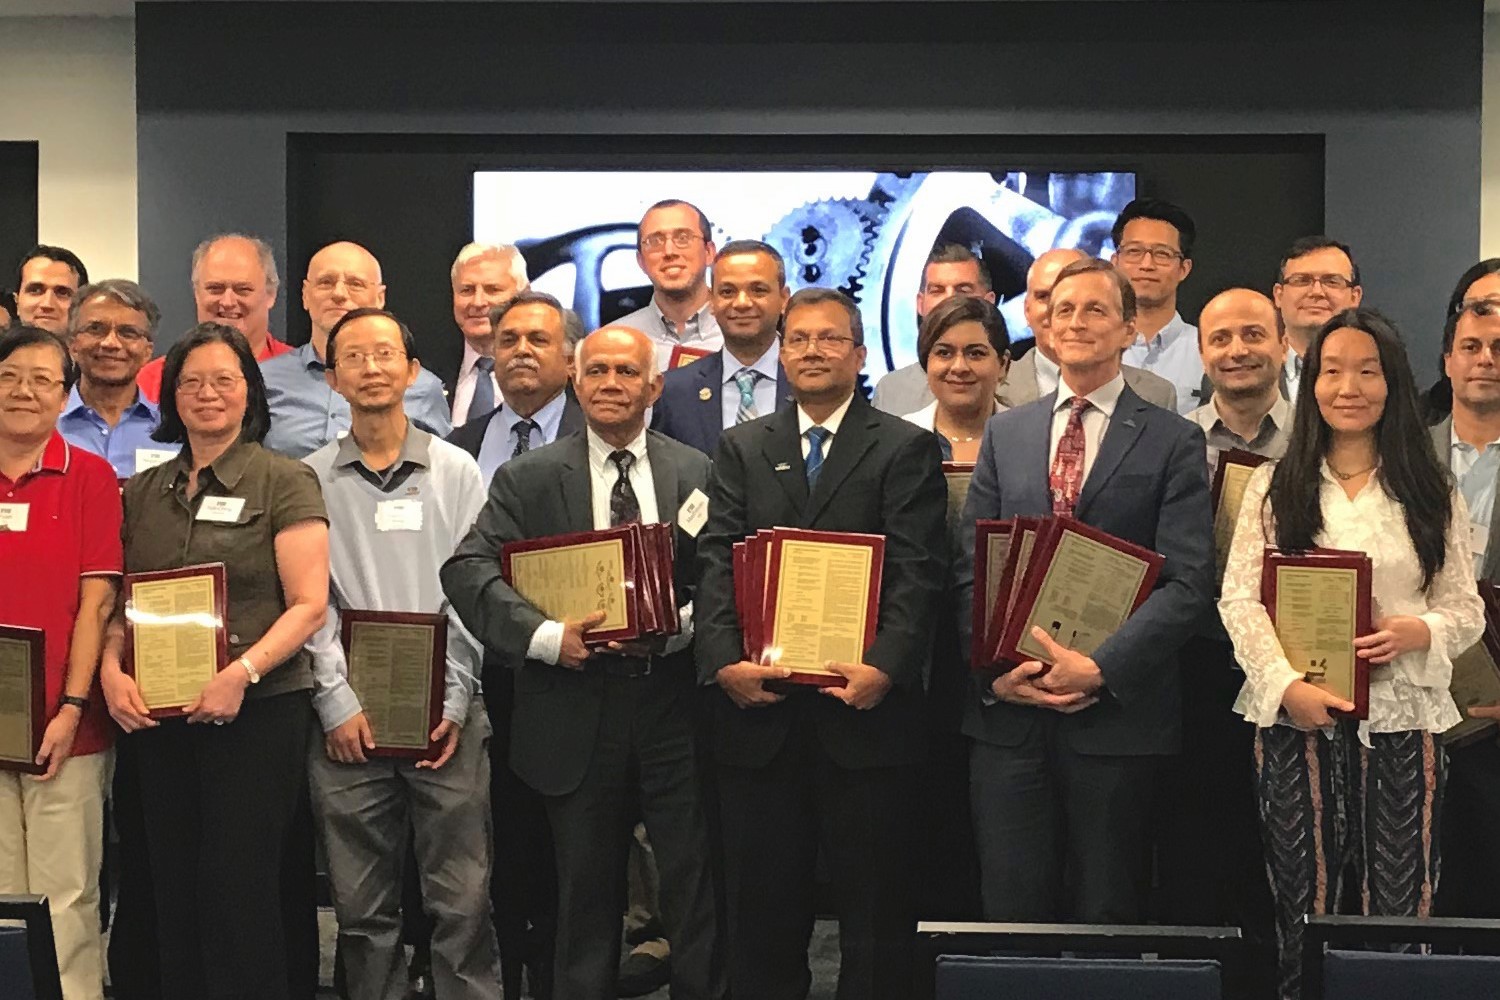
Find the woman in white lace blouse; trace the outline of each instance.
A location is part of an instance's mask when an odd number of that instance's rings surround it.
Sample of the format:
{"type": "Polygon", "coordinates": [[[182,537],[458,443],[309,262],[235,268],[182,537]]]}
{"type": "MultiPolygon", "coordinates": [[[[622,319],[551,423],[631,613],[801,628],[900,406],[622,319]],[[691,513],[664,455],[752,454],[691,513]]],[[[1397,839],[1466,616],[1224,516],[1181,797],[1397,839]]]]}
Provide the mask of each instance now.
{"type": "Polygon", "coordinates": [[[1257,727],[1255,762],[1263,839],[1277,912],[1282,997],[1299,997],[1301,917],[1330,912],[1338,905],[1345,871],[1356,873],[1361,910],[1376,915],[1427,916],[1438,871],[1438,846],[1433,822],[1441,805],[1443,760],[1436,737],[1461,719],[1449,694],[1451,659],[1478,639],[1483,627],[1483,609],[1475,588],[1464,501],[1434,453],[1419,416],[1414,382],[1401,338],[1389,321],[1373,310],[1350,309],[1326,323],[1307,353],[1305,370],[1314,372],[1313,392],[1299,395],[1285,459],[1257,470],[1248,485],[1229,556],[1219,609],[1246,679],[1234,708],[1257,727]],[[1267,545],[1290,551],[1321,547],[1362,551],[1371,557],[1374,633],[1355,639],[1356,654],[1371,664],[1369,719],[1358,723],[1339,716],[1354,706],[1309,683],[1288,663],[1260,597],[1263,555],[1267,545]]]}

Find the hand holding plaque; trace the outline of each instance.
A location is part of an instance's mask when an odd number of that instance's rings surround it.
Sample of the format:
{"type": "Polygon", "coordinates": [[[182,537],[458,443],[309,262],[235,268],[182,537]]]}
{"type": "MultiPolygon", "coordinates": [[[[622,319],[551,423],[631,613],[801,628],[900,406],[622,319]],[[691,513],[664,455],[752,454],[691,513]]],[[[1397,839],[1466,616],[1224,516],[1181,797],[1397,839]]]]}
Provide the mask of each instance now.
{"type": "Polygon", "coordinates": [[[448,618],[444,615],[345,610],[340,612],[342,639],[347,665],[347,681],[360,702],[374,745],[365,749],[370,756],[430,760],[438,756],[442,748],[430,735],[441,725],[445,679],[448,618]]]}
{"type": "Polygon", "coordinates": [[[1304,682],[1354,706],[1352,712],[1338,712],[1354,719],[1367,719],[1369,709],[1369,661],[1356,655],[1354,639],[1371,634],[1371,563],[1364,553],[1316,548],[1299,554],[1267,549],[1262,572],[1262,602],[1274,626],[1283,651],[1293,669],[1303,673],[1304,682]]]}
{"type": "Polygon", "coordinates": [[[44,633],[39,629],[0,624],[0,769],[41,775],[47,768],[36,763],[47,722],[45,702],[44,633]]]}
{"type": "Polygon", "coordinates": [[[125,579],[125,672],[133,677],[151,719],[183,716],[225,664],[227,657],[225,618],[225,567],[221,562],[162,571],[128,574],[125,579]]]}

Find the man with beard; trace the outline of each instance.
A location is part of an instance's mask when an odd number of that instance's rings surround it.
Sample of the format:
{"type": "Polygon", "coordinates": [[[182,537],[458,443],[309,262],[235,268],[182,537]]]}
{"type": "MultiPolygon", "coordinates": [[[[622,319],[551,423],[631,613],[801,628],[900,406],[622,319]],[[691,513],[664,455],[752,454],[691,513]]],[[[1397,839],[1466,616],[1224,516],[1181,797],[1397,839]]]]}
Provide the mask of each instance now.
{"type": "Polygon", "coordinates": [[[1172,383],[1177,392],[1177,412],[1186,415],[1206,399],[1208,390],[1198,352],[1196,328],[1184,321],[1177,309],[1177,289],[1192,271],[1196,227],[1190,216],[1180,207],[1159,199],[1137,199],[1128,204],[1113,224],[1112,239],[1116,247],[1113,264],[1130,279],[1137,301],[1136,337],[1124,352],[1123,363],[1150,371],[1172,383]]]}
{"type": "Polygon", "coordinates": [[[1358,267],[1348,246],[1326,236],[1304,236],[1293,242],[1282,258],[1272,294],[1283,325],[1288,347],[1281,389],[1291,402],[1295,403],[1302,376],[1302,360],[1321,326],[1336,313],[1360,305],[1362,294],[1358,267]]]}
{"type": "MultiPolygon", "coordinates": [[[[364,248],[351,242],[337,242],[324,247],[312,256],[302,288],[302,303],[312,322],[311,342],[262,364],[272,423],[263,446],[298,459],[312,453],[349,428],[352,415],[346,397],[334,391],[325,376],[330,367],[324,353],[331,329],[354,308],[384,308],[385,292],[379,262],[364,248]]],[[[451,431],[440,379],[419,367],[404,401],[404,410],[421,429],[440,437],[451,431]]]]}
{"type": "Polygon", "coordinates": [[[88,272],[78,256],[62,247],[37,245],[23,258],[18,270],[15,322],[19,325],[29,325],[60,335],[65,334],[69,310],[79,288],[88,283],[88,272]]]}
{"type": "Polygon", "coordinates": [[[678,345],[714,351],[724,343],[717,321],[709,306],[709,291],[705,273],[715,253],[711,225],[705,213],[691,203],[669,198],[650,206],[638,225],[637,261],[653,286],[653,296],[645,306],[616,320],[615,325],[641,330],[655,343],[660,370],[669,370],[672,350],[678,345]]]}

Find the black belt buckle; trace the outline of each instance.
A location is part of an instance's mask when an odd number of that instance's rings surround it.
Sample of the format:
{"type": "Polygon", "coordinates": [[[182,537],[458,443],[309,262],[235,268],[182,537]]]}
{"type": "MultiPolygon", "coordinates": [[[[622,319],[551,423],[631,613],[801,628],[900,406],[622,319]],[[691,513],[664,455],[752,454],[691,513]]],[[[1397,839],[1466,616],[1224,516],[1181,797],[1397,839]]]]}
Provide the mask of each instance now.
{"type": "Polygon", "coordinates": [[[597,659],[605,674],[610,676],[628,679],[644,678],[652,673],[652,658],[611,654],[598,654],[597,659]]]}

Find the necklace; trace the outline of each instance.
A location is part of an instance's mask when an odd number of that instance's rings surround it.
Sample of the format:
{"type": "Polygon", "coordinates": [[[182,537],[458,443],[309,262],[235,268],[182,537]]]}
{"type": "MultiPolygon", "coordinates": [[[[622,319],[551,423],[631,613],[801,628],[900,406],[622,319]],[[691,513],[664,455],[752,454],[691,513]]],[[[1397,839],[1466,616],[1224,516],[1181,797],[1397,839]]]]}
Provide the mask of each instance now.
{"type": "Polygon", "coordinates": [[[1329,465],[1329,470],[1335,477],[1341,481],[1346,482],[1377,469],[1379,464],[1378,463],[1364,469],[1348,473],[1341,472],[1329,465]]]}
{"type": "Polygon", "coordinates": [[[953,443],[971,443],[977,440],[977,436],[959,437],[948,435],[948,439],[953,443]]]}

